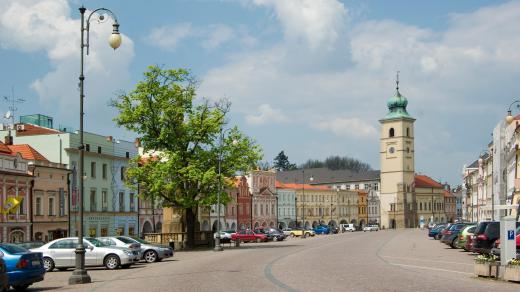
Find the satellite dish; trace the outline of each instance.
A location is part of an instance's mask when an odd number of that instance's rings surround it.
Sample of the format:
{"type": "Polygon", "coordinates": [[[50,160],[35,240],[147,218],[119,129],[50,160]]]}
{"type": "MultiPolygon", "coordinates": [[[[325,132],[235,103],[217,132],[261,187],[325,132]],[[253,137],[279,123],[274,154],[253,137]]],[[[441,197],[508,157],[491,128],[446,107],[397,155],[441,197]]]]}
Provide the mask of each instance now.
{"type": "Polygon", "coordinates": [[[4,116],[5,119],[9,119],[13,116],[12,115],[11,111],[7,111],[5,115],[4,116]]]}

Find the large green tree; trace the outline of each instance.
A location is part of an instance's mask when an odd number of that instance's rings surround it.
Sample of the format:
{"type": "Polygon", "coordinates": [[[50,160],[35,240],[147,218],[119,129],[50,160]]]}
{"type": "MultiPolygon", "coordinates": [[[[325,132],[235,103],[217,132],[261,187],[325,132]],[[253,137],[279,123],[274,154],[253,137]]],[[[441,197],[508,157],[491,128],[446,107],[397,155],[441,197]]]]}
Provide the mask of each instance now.
{"type": "Polygon", "coordinates": [[[198,206],[208,206],[216,203],[219,190],[221,194],[221,201],[225,203],[229,199],[227,193],[223,191],[230,180],[224,178],[230,178],[241,172],[246,172],[253,168],[261,158],[261,150],[255,141],[245,135],[235,126],[226,132],[226,116],[231,106],[226,100],[212,103],[205,99],[197,99],[196,94],[196,81],[188,71],[183,69],[163,69],[152,65],[144,74],[144,80],[137,83],[133,91],[121,94],[111,102],[120,113],[114,120],[118,125],[136,133],[141,142],[145,152],[152,156],[144,161],[139,158],[133,159],[127,171],[128,182],[137,183],[146,190],[141,195],[146,199],[161,200],[165,206],[184,208],[188,247],[193,245],[198,206]],[[222,174],[218,175],[219,160],[222,174]],[[219,189],[219,181],[223,185],[219,189]],[[220,144],[221,133],[223,138],[220,144]]]}
{"type": "Polygon", "coordinates": [[[282,171],[293,170],[297,168],[295,164],[291,164],[288,157],[284,152],[283,149],[274,159],[274,168],[279,171],[282,171]]]}

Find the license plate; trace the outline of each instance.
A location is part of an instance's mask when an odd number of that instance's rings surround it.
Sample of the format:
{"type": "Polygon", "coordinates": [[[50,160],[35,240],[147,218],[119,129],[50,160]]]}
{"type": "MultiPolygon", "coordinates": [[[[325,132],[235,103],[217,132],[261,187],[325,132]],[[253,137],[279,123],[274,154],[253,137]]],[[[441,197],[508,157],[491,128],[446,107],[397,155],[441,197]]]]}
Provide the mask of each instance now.
{"type": "Polygon", "coordinates": [[[39,267],[41,264],[39,260],[37,259],[33,259],[31,263],[32,263],[32,266],[39,267]]]}

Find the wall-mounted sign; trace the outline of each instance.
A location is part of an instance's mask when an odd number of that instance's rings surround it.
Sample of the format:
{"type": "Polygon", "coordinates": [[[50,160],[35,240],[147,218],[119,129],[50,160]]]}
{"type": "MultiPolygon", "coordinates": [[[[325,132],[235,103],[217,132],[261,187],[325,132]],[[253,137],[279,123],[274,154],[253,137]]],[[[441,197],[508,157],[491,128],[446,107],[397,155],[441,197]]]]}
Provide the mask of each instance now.
{"type": "Polygon", "coordinates": [[[10,214],[14,213],[17,207],[22,203],[23,199],[23,197],[10,197],[6,199],[6,200],[3,207],[0,210],[1,213],[4,214],[10,214]]]}

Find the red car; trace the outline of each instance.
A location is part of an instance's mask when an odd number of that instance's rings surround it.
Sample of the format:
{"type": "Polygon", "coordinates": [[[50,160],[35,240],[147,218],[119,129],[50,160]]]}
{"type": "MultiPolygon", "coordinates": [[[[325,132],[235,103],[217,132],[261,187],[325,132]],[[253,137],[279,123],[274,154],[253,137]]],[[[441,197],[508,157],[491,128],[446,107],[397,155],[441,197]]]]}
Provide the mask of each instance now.
{"type": "MultiPolygon", "coordinates": [[[[491,253],[497,256],[500,256],[500,239],[497,239],[494,244],[494,248],[492,248],[491,253]]],[[[516,238],[516,244],[517,254],[520,254],[520,233],[517,232],[520,231],[520,227],[517,231],[516,238]]]]}
{"type": "Polygon", "coordinates": [[[236,233],[232,234],[231,239],[231,240],[235,241],[246,242],[267,242],[268,240],[267,236],[265,234],[257,233],[256,233],[251,230],[247,229],[248,230],[241,230],[236,233]]]}

